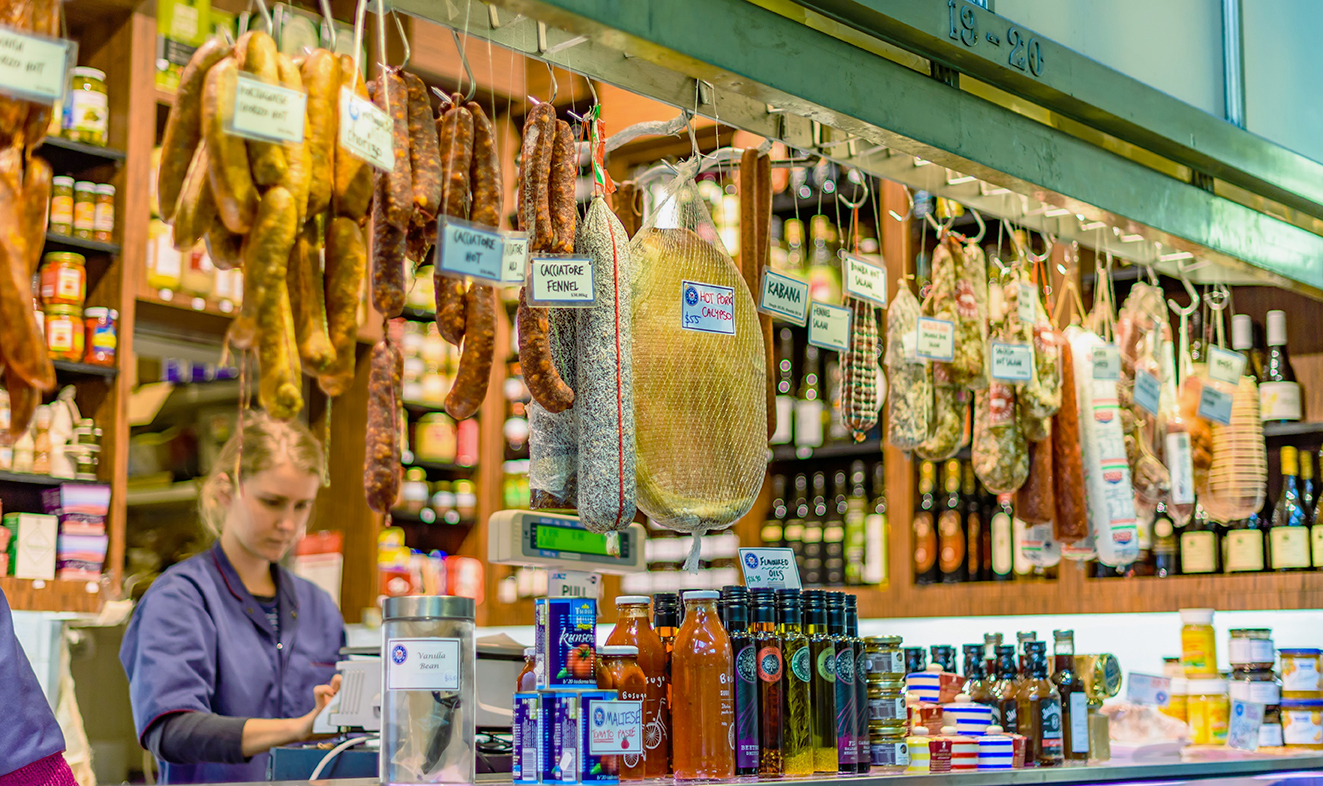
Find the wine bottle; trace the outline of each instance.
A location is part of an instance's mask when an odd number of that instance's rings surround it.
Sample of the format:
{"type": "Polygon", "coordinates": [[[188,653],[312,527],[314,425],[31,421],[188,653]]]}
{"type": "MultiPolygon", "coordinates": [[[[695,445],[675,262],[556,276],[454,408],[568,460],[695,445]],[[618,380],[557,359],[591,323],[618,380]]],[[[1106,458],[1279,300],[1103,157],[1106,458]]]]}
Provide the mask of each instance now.
{"type": "Polygon", "coordinates": [[[1002,494],[997,497],[998,506],[991,517],[989,528],[992,536],[991,544],[993,581],[1011,581],[1015,579],[1014,560],[1014,516],[1010,494],[1002,494]]]}
{"type": "Polygon", "coordinates": [[[795,498],[794,507],[789,510],[788,515],[783,531],[783,538],[782,547],[789,548],[793,551],[796,559],[797,569],[802,578],[804,571],[804,534],[805,524],[810,512],[808,497],[808,480],[804,474],[800,474],[795,477],[795,498]]]}
{"type": "Polygon", "coordinates": [[[1217,526],[1210,518],[1202,505],[1197,503],[1193,517],[1181,533],[1180,550],[1181,574],[1207,574],[1219,572],[1220,553],[1217,526]]]}
{"type": "Polygon", "coordinates": [[[914,541],[913,558],[915,580],[916,584],[930,584],[938,579],[938,536],[936,530],[937,500],[935,495],[936,477],[936,468],[932,461],[925,461],[920,464],[919,501],[913,520],[913,537],[914,541]]]}
{"type": "Polygon", "coordinates": [[[1306,518],[1300,503],[1297,481],[1298,463],[1298,450],[1291,446],[1285,446],[1280,449],[1280,463],[1282,479],[1281,493],[1271,517],[1269,535],[1271,569],[1275,571],[1305,570],[1311,567],[1310,529],[1306,526],[1306,518]]]}
{"type": "Polygon", "coordinates": [[[1170,517],[1165,500],[1160,500],[1156,505],[1153,526],[1152,562],[1154,576],[1163,578],[1178,574],[1176,558],[1177,544],[1173,523],[1170,517]]]}
{"type": "Polygon", "coordinates": [[[779,341],[777,365],[777,386],[775,399],[776,417],[776,425],[770,443],[775,444],[787,444],[792,441],[794,434],[795,400],[794,395],[794,343],[792,330],[788,327],[782,327],[779,332],[779,341]]]}
{"type": "Polygon", "coordinates": [[[1265,561],[1264,534],[1262,530],[1262,516],[1258,510],[1246,518],[1230,522],[1226,526],[1223,536],[1224,572],[1229,573],[1258,572],[1264,571],[1265,561]]]}
{"type": "Polygon", "coordinates": [[[825,475],[821,471],[813,474],[813,495],[812,508],[804,524],[803,539],[803,547],[804,561],[802,579],[804,586],[822,586],[824,579],[824,558],[823,541],[827,508],[825,475]]]}
{"type": "Polygon", "coordinates": [[[1301,393],[1288,357],[1285,318],[1285,311],[1274,310],[1267,313],[1267,337],[1268,351],[1260,391],[1261,418],[1265,421],[1290,422],[1300,420],[1302,416],[1301,393]]]}
{"type": "Polygon", "coordinates": [[[824,583],[828,586],[843,586],[845,582],[845,517],[848,506],[846,494],[846,476],[844,471],[837,471],[834,476],[832,497],[828,501],[827,514],[823,530],[824,583]]]}
{"type": "Polygon", "coordinates": [[[851,465],[850,492],[846,502],[846,510],[844,516],[844,564],[845,584],[852,587],[864,584],[864,571],[867,548],[866,524],[868,499],[865,487],[865,464],[861,461],[856,461],[851,465]]]}
{"type": "MultiPolygon", "coordinates": [[[[1317,498],[1313,512],[1311,531],[1311,544],[1312,564],[1316,569],[1323,568],[1323,494],[1316,494],[1317,498]]],[[[1323,447],[1319,452],[1320,466],[1323,466],[1323,447]]]]}
{"type": "Polygon", "coordinates": [[[1299,485],[1301,505],[1306,515],[1306,521],[1312,526],[1314,520],[1313,515],[1316,505],[1317,486],[1314,477],[1314,467],[1313,454],[1308,451],[1301,451],[1298,456],[1299,460],[1299,485]]]}
{"type": "Polygon", "coordinates": [[[804,362],[798,398],[795,404],[795,444],[797,448],[816,448],[823,444],[824,436],[823,419],[824,409],[822,387],[820,377],[820,353],[817,347],[809,345],[805,349],[804,362]]]}
{"type": "Polygon", "coordinates": [[[773,499],[768,512],[768,517],[765,521],[760,531],[760,538],[764,546],[771,547],[780,546],[783,536],[787,510],[785,480],[785,475],[773,475],[772,480],[772,493],[773,499]]]}
{"type": "Polygon", "coordinates": [[[885,465],[879,459],[873,467],[871,511],[865,516],[865,548],[863,576],[863,583],[870,585],[875,585],[885,588],[889,585],[889,524],[887,514],[885,465]]]}
{"type": "Polygon", "coordinates": [[[982,505],[977,490],[977,482],[972,462],[966,462],[963,468],[964,475],[961,491],[967,555],[965,562],[966,566],[966,580],[971,581],[986,580],[990,577],[983,575],[982,566],[986,561],[983,552],[985,536],[982,517],[982,505]]]}
{"type": "Polygon", "coordinates": [[[1247,361],[1243,373],[1253,377],[1256,383],[1262,383],[1262,363],[1257,363],[1253,350],[1253,325],[1250,316],[1245,314],[1237,314],[1232,317],[1232,348],[1245,356],[1247,361]]]}
{"type": "Polygon", "coordinates": [[[946,462],[944,473],[944,487],[945,495],[938,518],[939,571],[943,583],[957,583],[964,580],[966,548],[963,509],[961,497],[962,473],[959,460],[953,459],[946,462]]]}

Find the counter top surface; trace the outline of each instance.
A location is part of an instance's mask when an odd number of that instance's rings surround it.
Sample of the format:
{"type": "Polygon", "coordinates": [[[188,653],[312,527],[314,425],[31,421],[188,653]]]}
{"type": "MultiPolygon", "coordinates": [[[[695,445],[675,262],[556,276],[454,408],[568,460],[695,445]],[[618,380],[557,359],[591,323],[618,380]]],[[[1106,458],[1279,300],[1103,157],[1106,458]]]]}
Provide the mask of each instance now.
{"type": "MultiPolygon", "coordinates": [[[[907,786],[951,786],[955,784],[976,786],[1019,786],[1023,784],[1061,784],[1114,783],[1160,780],[1167,786],[1185,781],[1204,781],[1215,778],[1227,783],[1267,785],[1273,781],[1252,777],[1270,773],[1307,773],[1315,778],[1323,778],[1323,752],[1298,755],[1267,755],[1242,758],[1225,758],[1175,762],[1110,764],[1085,767],[1038,768],[996,772],[990,771],[954,774],[906,775],[869,775],[773,780],[768,783],[794,783],[798,786],[835,786],[846,783],[856,786],[869,786],[902,782],[907,786]]],[[[316,782],[343,786],[376,786],[376,779],[345,779],[316,782]]],[[[478,775],[477,782],[480,786],[511,783],[507,775],[478,775]]],[[[268,786],[297,786],[308,781],[273,782],[268,786]]],[[[651,784],[672,784],[670,780],[655,780],[630,783],[651,784]]],[[[730,783],[756,783],[755,779],[738,779],[730,783]]]]}

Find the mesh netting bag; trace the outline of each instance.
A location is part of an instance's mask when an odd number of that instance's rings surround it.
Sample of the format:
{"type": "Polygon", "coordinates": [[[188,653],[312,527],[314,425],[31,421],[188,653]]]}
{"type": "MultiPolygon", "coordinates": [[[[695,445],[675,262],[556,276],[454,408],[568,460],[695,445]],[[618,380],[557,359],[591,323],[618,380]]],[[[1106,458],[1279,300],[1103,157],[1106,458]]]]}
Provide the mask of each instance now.
{"type": "Polygon", "coordinates": [[[676,179],[667,186],[660,204],[630,243],[635,269],[632,287],[633,321],[633,362],[636,441],[637,507],[659,524],[696,537],[685,569],[697,567],[699,535],[732,524],[750,509],[763,483],[767,458],[764,348],[755,305],[738,269],[721,244],[705,204],[694,183],[695,161],[682,165],[676,179]]]}

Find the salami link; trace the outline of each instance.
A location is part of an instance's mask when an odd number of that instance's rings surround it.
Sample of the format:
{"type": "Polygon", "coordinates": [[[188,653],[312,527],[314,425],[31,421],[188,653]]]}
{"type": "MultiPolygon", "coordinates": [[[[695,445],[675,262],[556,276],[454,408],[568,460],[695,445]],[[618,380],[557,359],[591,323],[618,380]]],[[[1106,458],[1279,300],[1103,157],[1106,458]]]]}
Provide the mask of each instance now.
{"type": "MultiPolygon", "coordinates": [[[[334,164],[334,176],[332,198],[336,214],[359,221],[367,214],[374,187],[372,168],[339,144],[338,132],[334,137],[335,141],[334,164]]],[[[343,54],[337,57],[340,85],[351,90],[358,97],[367,98],[368,93],[361,74],[354,66],[354,60],[351,55],[343,54]]],[[[338,106],[339,97],[338,92],[335,97],[338,106]]]]}
{"type": "MultiPolygon", "coordinates": [[[[373,99],[378,107],[387,111],[393,121],[393,149],[395,165],[391,172],[379,174],[379,180],[384,179],[384,186],[379,181],[377,189],[377,200],[384,203],[381,214],[390,225],[399,230],[401,242],[414,208],[411,164],[410,159],[407,88],[397,69],[387,69],[378,79],[373,99]]],[[[378,214],[374,207],[374,220],[378,214]]]]}
{"type": "Polygon", "coordinates": [[[355,220],[345,217],[337,217],[328,224],[325,239],[325,270],[324,281],[328,335],[335,353],[335,358],[329,369],[318,378],[319,386],[329,396],[339,396],[353,384],[356,359],[356,335],[359,325],[357,315],[360,294],[366,268],[366,250],[361,229],[355,220]]]}
{"type": "Polygon", "coordinates": [[[441,147],[441,205],[443,215],[467,220],[469,213],[470,189],[470,170],[473,152],[474,123],[472,113],[457,100],[443,115],[438,122],[438,131],[441,147]]]}
{"type": "Polygon", "coordinates": [[[473,139],[470,176],[472,198],[470,220],[476,224],[492,227],[499,227],[503,205],[503,195],[500,158],[493,124],[477,102],[470,102],[466,105],[473,118],[473,139]]]}
{"type": "Polygon", "coordinates": [[[548,195],[551,226],[551,249],[556,253],[572,253],[574,249],[575,226],[577,217],[577,207],[575,187],[578,171],[578,156],[572,129],[566,121],[561,120],[556,123],[556,132],[550,169],[550,182],[548,195]]]}
{"type": "Polygon", "coordinates": [[[226,44],[218,37],[213,37],[198,47],[183,72],[167,122],[162,141],[160,163],[157,175],[157,195],[161,217],[168,222],[173,218],[176,203],[188,169],[202,138],[202,108],[204,84],[209,70],[232,52],[232,46],[226,44]]]}
{"type": "Polygon", "coordinates": [[[1053,469],[1054,535],[1061,543],[1073,543],[1086,538],[1089,534],[1080,431],[1079,411],[1072,353],[1070,342],[1064,340],[1060,345],[1061,402],[1058,411],[1052,418],[1051,436],[1053,469]]]}
{"type": "Polygon", "coordinates": [[[1051,523],[1056,517],[1054,482],[1053,449],[1049,435],[1048,439],[1029,443],[1029,471],[1025,483],[1018,491],[1015,512],[1017,517],[1029,524],[1035,525],[1051,523]]]}
{"type": "Polygon", "coordinates": [[[531,307],[527,304],[524,288],[521,288],[517,321],[519,340],[519,355],[525,381],[534,400],[548,411],[554,413],[562,412],[574,405],[575,393],[561,377],[553,362],[549,340],[549,325],[547,309],[531,307]]]}
{"type": "Polygon", "coordinates": [[[406,233],[404,229],[392,223],[387,216],[387,200],[382,198],[383,192],[390,190],[389,175],[384,173],[379,176],[378,198],[373,202],[372,285],[372,304],[385,318],[394,318],[402,313],[405,301],[404,270],[406,233]]]}
{"type": "Polygon", "coordinates": [[[399,493],[401,479],[398,404],[397,395],[402,384],[403,358],[397,349],[383,340],[375,345],[371,353],[364,481],[366,495],[369,508],[378,513],[388,513],[399,493]]]}
{"type": "Polygon", "coordinates": [[[463,349],[455,382],[445,401],[446,413],[456,420],[463,420],[476,413],[487,393],[495,349],[496,296],[492,287],[474,284],[465,295],[466,311],[466,329],[463,342],[463,349]]]}
{"type": "Polygon", "coordinates": [[[438,148],[437,128],[427,88],[422,79],[412,73],[404,73],[403,78],[406,84],[408,99],[408,126],[410,146],[409,150],[413,192],[414,221],[420,224],[435,217],[438,210],[441,192],[440,155],[438,148]]]}

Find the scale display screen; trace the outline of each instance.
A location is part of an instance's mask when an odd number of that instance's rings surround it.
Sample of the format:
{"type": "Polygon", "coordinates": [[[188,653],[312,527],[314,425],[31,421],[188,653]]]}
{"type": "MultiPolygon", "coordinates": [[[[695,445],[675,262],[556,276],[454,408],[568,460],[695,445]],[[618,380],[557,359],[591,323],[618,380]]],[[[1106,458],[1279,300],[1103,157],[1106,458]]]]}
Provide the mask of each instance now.
{"type": "Polygon", "coordinates": [[[533,530],[534,545],[537,549],[603,556],[616,556],[609,554],[606,535],[590,532],[583,529],[536,524],[533,530]]]}

